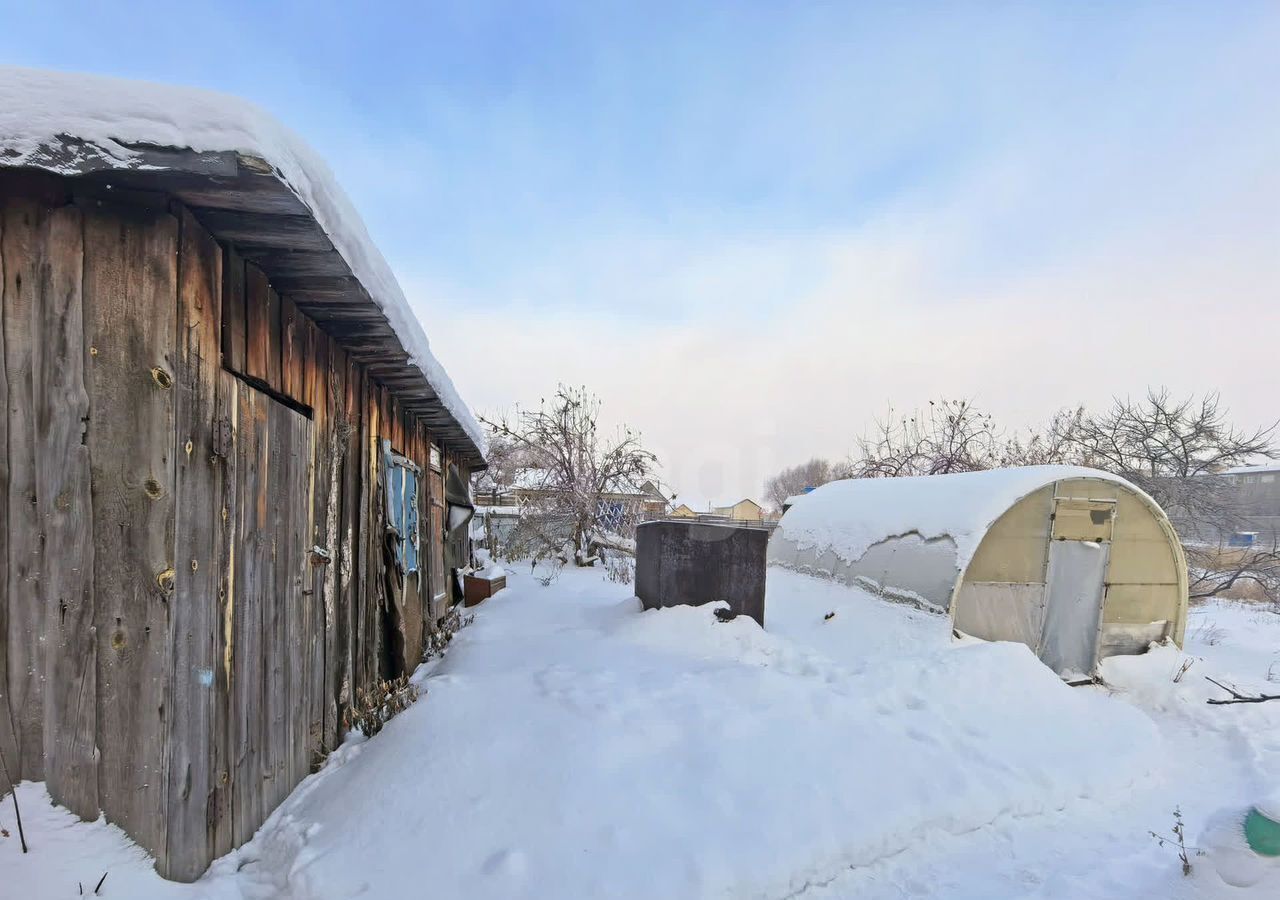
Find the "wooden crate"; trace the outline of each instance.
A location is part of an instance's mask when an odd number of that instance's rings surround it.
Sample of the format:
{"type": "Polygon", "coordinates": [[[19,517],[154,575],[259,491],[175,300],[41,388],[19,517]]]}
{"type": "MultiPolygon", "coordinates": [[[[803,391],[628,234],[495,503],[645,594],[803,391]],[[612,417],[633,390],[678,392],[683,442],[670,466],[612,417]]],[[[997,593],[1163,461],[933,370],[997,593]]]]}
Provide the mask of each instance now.
{"type": "Polygon", "coordinates": [[[469,607],[476,606],[484,600],[506,587],[506,579],[505,575],[490,579],[473,575],[466,575],[464,579],[464,606],[469,607]]]}

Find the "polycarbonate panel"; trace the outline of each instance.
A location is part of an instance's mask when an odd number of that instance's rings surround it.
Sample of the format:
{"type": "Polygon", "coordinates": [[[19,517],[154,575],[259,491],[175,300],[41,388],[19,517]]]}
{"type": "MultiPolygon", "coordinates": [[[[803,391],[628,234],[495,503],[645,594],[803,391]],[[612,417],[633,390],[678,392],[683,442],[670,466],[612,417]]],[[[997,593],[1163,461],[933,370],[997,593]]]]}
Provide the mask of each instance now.
{"type": "Polygon", "coordinates": [[[1065,677],[1090,676],[1096,665],[1098,636],[1109,548],[1109,544],[1080,541],[1052,541],[1049,550],[1045,614],[1040,647],[1040,658],[1056,672],[1065,677]]]}

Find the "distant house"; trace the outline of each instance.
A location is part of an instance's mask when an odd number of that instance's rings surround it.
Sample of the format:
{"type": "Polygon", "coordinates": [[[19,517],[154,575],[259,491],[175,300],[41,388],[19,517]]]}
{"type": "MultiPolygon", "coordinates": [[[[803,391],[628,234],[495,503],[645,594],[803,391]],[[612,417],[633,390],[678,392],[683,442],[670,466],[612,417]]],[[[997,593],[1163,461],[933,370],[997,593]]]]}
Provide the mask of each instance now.
{"type": "Polygon", "coordinates": [[[685,504],[681,504],[670,512],[670,517],[675,518],[698,518],[698,513],[685,504]]]}
{"type": "MultiPolygon", "coordinates": [[[[515,514],[524,506],[539,499],[555,494],[559,489],[554,484],[552,475],[543,469],[528,467],[517,470],[513,477],[500,481],[489,471],[483,472],[476,480],[474,497],[477,508],[504,508],[515,514]]],[[[660,518],[668,513],[669,500],[652,481],[647,480],[638,485],[618,480],[600,495],[601,502],[609,507],[609,511],[615,518],[642,521],[660,518]]]]}
{"type": "Polygon", "coordinates": [[[389,679],[412,673],[423,657],[424,639],[458,598],[451,570],[466,565],[469,475],[486,466],[484,434],[435,357],[393,274],[326,166],[298,138],[250,104],[209,92],[67,74],[4,69],[0,71],[0,310],[3,328],[0,494],[0,714],[0,743],[9,779],[43,780],[55,801],[87,820],[103,816],[151,853],[165,878],[194,881],[213,859],[242,844],[350,727],[350,712],[389,679]]]}
{"type": "MultiPolygon", "coordinates": [[[[747,497],[735,503],[725,506],[711,506],[707,511],[699,512],[689,511],[698,519],[709,523],[743,525],[743,526],[772,528],[776,527],[778,516],[766,510],[759,504],[747,497]]],[[[682,517],[689,515],[685,513],[682,517]]]]}
{"type": "Polygon", "coordinates": [[[1217,475],[1232,486],[1227,498],[1239,518],[1233,534],[1221,536],[1226,543],[1238,546],[1265,546],[1269,548],[1280,544],[1280,463],[1236,467],[1225,470],[1217,475]]]}
{"type": "Polygon", "coordinates": [[[766,513],[762,506],[749,498],[745,498],[729,506],[713,507],[709,514],[711,516],[747,522],[763,522],[766,518],[766,513]]]}

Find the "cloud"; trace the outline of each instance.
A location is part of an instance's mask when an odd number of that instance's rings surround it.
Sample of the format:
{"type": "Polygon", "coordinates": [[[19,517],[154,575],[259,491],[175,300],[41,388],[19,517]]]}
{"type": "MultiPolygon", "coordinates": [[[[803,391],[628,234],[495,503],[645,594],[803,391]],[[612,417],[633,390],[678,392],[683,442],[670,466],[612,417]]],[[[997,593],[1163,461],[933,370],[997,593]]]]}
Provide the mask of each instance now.
{"type": "Polygon", "coordinates": [[[1280,147],[1273,134],[1253,129],[1257,142],[1215,139],[1168,143],[1183,131],[1176,124],[1149,137],[1123,124],[1091,136],[1101,147],[1084,153],[1081,137],[1055,142],[1038,126],[957,177],[946,189],[906,190],[857,227],[685,237],[617,234],[583,241],[530,270],[510,270],[511,293],[459,311],[456,301],[475,301],[428,282],[411,286],[433,339],[474,405],[490,409],[542,397],[559,381],[587,384],[605,400],[606,413],[642,430],[663,459],[668,480],[695,505],[758,494],[769,473],[815,454],[839,456],[888,404],[907,409],[935,396],[973,396],[1011,426],[1033,425],[1064,404],[1094,404],[1159,383],[1181,392],[1220,389],[1242,423],[1274,418],[1272,345],[1280,324],[1280,180],[1265,163],[1280,147]]]}

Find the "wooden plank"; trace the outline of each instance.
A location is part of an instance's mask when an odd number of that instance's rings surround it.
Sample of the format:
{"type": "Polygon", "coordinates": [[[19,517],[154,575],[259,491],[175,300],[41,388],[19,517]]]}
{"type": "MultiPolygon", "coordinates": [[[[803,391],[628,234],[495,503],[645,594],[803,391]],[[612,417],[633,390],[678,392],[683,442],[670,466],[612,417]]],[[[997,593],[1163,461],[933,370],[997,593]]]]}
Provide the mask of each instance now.
{"type": "Polygon", "coordinates": [[[271,351],[271,328],[269,323],[270,303],[269,297],[270,287],[261,269],[251,263],[246,263],[246,360],[244,374],[269,384],[269,371],[271,351]]]}
{"type": "Polygon", "coordinates": [[[222,179],[213,184],[208,178],[170,176],[165,179],[166,186],[187,205],[196,209],[197,216],[203,218],[208,210],[219,209],[242,213],[250,226],[258,215],[307,215],[306,207],[288,187],[274,178],[242,175],[232,183],[222,179]]]}
{"type": "Polygon", "coordinates": [[[385,394],[376,383],[369,381],[367,403],[370,410],[369,425],[364,448],[364,491],[366,499],[366,512],[364,520],[367,524],[365,546],[364,587],[365,591],[364,608],[365,613],[363,643],[364,661],[363,686],[368,689],[390,672],[383,672],[383,618],[385,606],[382,579],[382,544],[385,520],[382,514],[382,501],[379,478],[381,453],[380,441],[385,429],[385,394]]]}
{"type": "Polygon", "coordinates": [[[362,414],[359,453],[359,520],[362,526],[355,575],[358,580],[357,621],[354,637],[355,675],[354,687],[360,691],[366,690],[376,678],[376,649],[373,644],[374,598],[377,592],[373,579],[373,556],[371,548],[375,546],[376,480],[371,480],[374,443],[377,434],[378,420],[375,386],[365,378],[362,371],[360,383],[362,394],[362,414]]]}
{"type": "Polygon", "coordinates": [[[290,431],[291,471],[289,501],[292,513],[286,556],[289,586],[285,640],[289,729],[285,768],[286,782],[282,785],[279,800],[283,800],[310,771],[311,697],[309,686],[319,646],[319,634],[315,612],[317,604],[312,588],[310,550],[313,545],[312,501],[313,479],[312,459],[313,421],[290,409],[286,414],[290,431]]]}
{"type": "Polygon", "coordinates": [[[431,593],[431,616],[434,621],[446,614],[449,595],[449,586],[446,581],[447,575],[444,566],[443,526],[444,520],[444,491],[442,474],[428,466],[425,471],[428,484],[428,506],[426,520],[428,530],[424,538],[425,552],[429,565],[429,581],[431,593]]]}
{"type": "Polygon", "coordinates": [[[242,566],[240,518],[237,502],[239,458],[237,437],[240,381],[225,371],[215,371],[214,453],[220,470],[220,493],[213,508],[219,522],[217,618],[215,644],[218,650],[215,668],[211,758],[212,797],[209,805],[214,858],[229,852],[234,845],[236,819],[235,808],[236,740],[238,733],[233,702],[238,683],[233,681],[234,659],[238,649],[235,644],[235,600],[238,588],[238,567],[242,566]]]}
{"type": "Polygon", "coordinates": [[[172,712],[170,718],[167,811],[169,833],[166,852],[158,856],[157,868],[165,878],[188,882],[197,879],[216,855],[217,807],[215,795],[223,765],[219,749],[225,736],[215,732],[225,679],[219,678],[223,654],[218,565],[222,543],[222,468],[215,450],[215,438],[220,342],[221,253],[217,242],[187,210],[180,213],[181,231],[177,301],[178,342],[175,375],[176,540],[174,602],[171,607],[170,628],[172,712]]]}
{"type": "Polygon", "coordinates": [[[222,349],[224,365],[236,372],[245,372],[247,363],[246,272],[244,261],[234,249],[229,246],[225,249],[223,267],[223,308],[222,349]]]}
{"type": "Polygon", "coordinates": [[[354,699],[366,686],[367,656],[365,645],[367,613],[368,532],[373,527],[371,523],[367,478],[369,451],[369,419],[376,414],[369,404],[369,384],[363,372],[357,365],[355,386],[359,415],[353,452],[350,460],[355,486],[353,520],[359,524],[352,550],[351,576],[353,581],[351,644],[351,685],[354,699]]]}
{"type": "Polygon", "coordinates": [[[281,277],[305,277],[344,278],[350,275],[351,271],[345,260],[337,250],[317,251],[271,248],[260,248],[253,251],[255,258],[263,269],[281,277]]]}
{"type": "Polygon", "coordinates": [[[266,296],[267,303],[266,318],[268,333],[268,345],[267,366],[265,380],[272,389],[279,393],[285,393],[283,388],[282,365],[283,344],[282,337],[282,312],[280,295],[268,284],[266,296]]]}
{"type": "Polygon", "coordinates": [[[40,640],[43,627],[43,613],[38,581],[40,562],[35,456],[35,427],[33,381],[33,323],[38,307],[38,290],[45,214],[42,207],[30,199],[11,199],[4,208],[3,235],[4,277],[3,332],[5,348],[8,482],[7,501],[8,530],[5,591],[8,601],[8,697],[17,751],[11,774],[14,778],[40,779],[44,777],[43,739],[44,699],[44,643],[40,640]]]}
{"type": "Polygon", "coordinates": [[[170,666],[168,617],[173,583],[174,498],[172,355],[175,343],[177,220],[167,213],[134,213],[103,208],[85,212],[84,292],[90,357],[88,446],[92,462],[94,530],[94,619],[97,632],[99,795],[103,812],[144,848],[160,854],[166,844],[165,803],[170,666]]]}
{"type": "Polygon", "coordinates": [[[247,247],[286,247],[323,252],[332,250],[332,244],[323,230],[311,215],[258,215],[250,216],[238,211],[208,209],[201,213],[200,218],[205,226],[223,240],[247,247]]]}
{"type": "Polygon", "coordinates": [[[276,272],[273,281],[279,291],[290,293],[296,293],[307,299],[309,303],[322,303],[328,301],[367,305],[370,301],[356,278],[350,276],[335,278],[328,276],[288,276],[276,272]]]}
{"type": "Polygon", "coordinates": [[[41,589],[44,612],[45,691],[44,718],[45,777],[51,797],[82,818],[97,819],[99,803],[95,747],[97,735],[96,637],[94,631],[94,553],[90,455],[83,438],[90,410],[85,381],[86,352],[83,296],[83,229],[80,209],[64,206],[48,213],[42,244],[45,249],[38,290],[41,300],[36,316],[35,401],[37,508],[44,538],[44,560],[41,589]]]}
{"type": "Polygon", "coordinates": [[[330,368],[342,370],[333,411],[335,419],[334,476],[338,483],[336,516],[337,520],[337,552],[331,565],[335,571],[334,594],[333,652],[326,655],[326,669],[334,702],[334,721],[331,728],[326,722],[326,746],[335,746],[345,731],[344,715],[350,705],[352,664],[351,647],[353,536],[355,525],[352,510],[355,494],[352,488],[351,455],[354,434],[358,434],[358,423],[353,419],[354,397],[354,373],[341,350],[334,342],[330,342],[330,368]]]}
{"type": "Polygon", "coordinates": [[[280,298],[281,339],[281,393],[303,405],[310,405],[310,397],[304,383],[309,355],[308,346],[309,333],[306,327],[306,320],[290,298],[280,298]]]}
{"type": "Polygon", "coordinates": [[[4,197],[6,202],[20,198],[36,202],[40,207],[47,208],[65,205],[69,201],[68,186],[69,182],[64,178],[52,173],[31,169],[0,168],[0,196],[4,197]]]}
{"type": "Polygon", "coordinates": [[[279,800],[285,741],[284,724],[290,698],[286,696],[283,669],[287,652],[282,631],[288,588],[283,557],[286,552],[287,516],[293,506],[283,496],[290,486],[286,466],[288,448],[279,415],[279,404],[262,395],[258,400],[265,412],[265,433],[268,450],[263,479],[258,486],[257,502],[264,507],[266,518],[264,526],[268,549],[263,561],[262,578],[265,588],[261,604],[263,672],[262,694],[263,730],[260,738],[263,816],[267,815],[279,800]]]}
{"type": "Polygon", "coordinates": [[[336,711],[334,683],[329,675],[337,670],[334,665],[335,639],[335,587],[337,550],[337,515],[339,475],[336,454],[340,446],[335,432],[334,399],[338,374],[331,369],[328,340],[309,320],[305,320],[310,354],[306,368],[309,403],[313,412],[313,431],[312,543],[327,553],[328,565],[317,560],[311,577],[313,626],[311,646],[309,650],[309,701],[308,746],[314,758],[333,746],[330,737],[331,724],[336,711]]]}
{"type": "Polygon", "coordinates": [[[391,440],[394,447],[400,448],[403,453],[407,448],[405,441],[405,433],[402,410],[394,395],[391,395],[391,409],[390,409],[392,432],[391,440]]]}
{"type": "MultiPolygon", "coordinates": [[[[8,307],[5,296],[4,257],[4,237],[5,215],[0,208],[0,399],[5,404],[0,414],[0,445],[6,452],[0,454],[0,753],[17,771],[11,772],[15,782],[20,778],[21,755],[10,706],[9,667],[9,617],[8,564],[9,529],[8,517],[10,476],[8,447],[9,417],[8,385],[3,322],[4,312],[8,307]]],[[[0,798],[13,788],[13,783],[0,771],[0,798]]],[[[0,190],[8,186],[5,181],[0,180],[0,190]]]]}
{"type": "Polygon", "coordinates": [[[293,709],[297,702],[293,681],[293,672],[298,663],[294,626],[293,543],[291,539],[296,529],[297,508],[301,498],[295,484],[295,449],[288,419],[297,415],[273,403],[271,409],[273,480],[267,484],[269,508],[273,511],[273,553],[275,593],[267,601],[269,626],[263,625],[272,642],[268,654],[270,680],[267,686],[267,705],[270,715],[269,739],[271,768],[266,791],[267,809],[274,808],[287,794],[290,787],[288,766],[293,738],[293,709]]]}
{"type": "Polygon", "coordinates": [[[263,594],[271,587],[262,583],[269,543],[265,502],[259,503],[260,480],[267,476],[267,442],[264,405],[268,398],[224,372],[221,377],[235,397],[235,491],[233,511],[236,539],[233,549],[235,561],[232,601],[231,678],[231,738],[233,842],[237,847],[250,839],[263,819],[263,776],[259,755],[264,728],[263,707],[263,594]]]}
{"type": "Polygon", "coordinates": [[[354,683],[355,612],[358,594],[357,582],[358,546],[361,527],[358,519],[359,501],[359,471],[358,466],[360,423],[358,372],[338,346],[333,342],[330,347],[331,366],[342,370],[339,422],[336,437],[342,443],[339,460],[338,556],[335,563],[338,573],[335,601],[336,625],[334,662],[326,664],[334,670],[336,720],[334,740],[340,740],[346,729],[344,717],[352,702],[354,683]]]}

